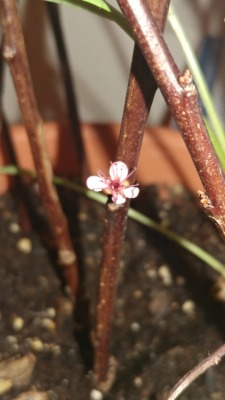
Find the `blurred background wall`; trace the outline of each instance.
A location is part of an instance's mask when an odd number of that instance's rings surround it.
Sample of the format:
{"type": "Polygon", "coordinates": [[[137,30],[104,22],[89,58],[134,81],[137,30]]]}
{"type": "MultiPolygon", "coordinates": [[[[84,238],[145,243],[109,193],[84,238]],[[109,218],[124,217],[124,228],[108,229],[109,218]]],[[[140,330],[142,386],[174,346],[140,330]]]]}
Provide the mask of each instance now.
{"type": "MultiPolygon", "coordinates": [[[[63,5],[59,6],[66,44],[72,72],[74,86],[78,102],[81,120],[87,122],[117,122],[121,120],[133,47],[132,40],[118,27],[113,23],[74,6],[63,5]]],[[[67,114],[59,64],[54,40],[43,0],[20,0],[19,6],[22,17],[27,49],[29,58],[34,86],[40,111],[46,120],[67,120],[67,114]]],[[[182,23],[187,35],[195,50],[198,50],[203,39],[208,34],[214,36],[224,33],[225,0],[173,0],[173,4],[182,23]]],[[[21,119],[16,98],[7,67],[5,73],[6,79],[3,90],[3,108],[10,123],[18,123],[21,119]]],[[[166,41],[179,67],[183,69],[185,65],[184,59],[180,47],[168,23],[165,32],[166,41]]],[[[158,92],[149,120],[150,125],[158,124],[164,119],[166,112],[166,105],[158,92]]],[[[116,6],[116,1],[108,1],[112,5],[116,6]]]]}

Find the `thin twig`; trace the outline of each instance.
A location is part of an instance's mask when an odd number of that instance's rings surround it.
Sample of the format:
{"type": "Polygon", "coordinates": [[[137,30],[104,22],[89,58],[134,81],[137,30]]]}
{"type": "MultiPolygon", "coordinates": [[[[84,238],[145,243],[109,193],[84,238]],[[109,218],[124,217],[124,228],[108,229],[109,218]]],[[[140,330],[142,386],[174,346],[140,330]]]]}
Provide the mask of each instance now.
{"type": "MultiPolygon", "coordinates": [[[[105,222],[105,226],[102,241],[102,259],[99,292],[99,298],[97,312],[97,319],[95,333],[95,360],[94,371],[96,380],[102,390],[107,390],[112,377],[112,371],[108,373],[110,346],[110,335],[114,306],[114,302],[119,264],[122,243],[124,236],[126,225],[127,214],[130,203],[128,200],[123,207],[113,207],[109,201],[107,208],[105,222]]],[[[144,59],[137,45],[135,44],[127,93],[120,133],[119,143],[117,151],[116,160],[121,160],[132,170],[136,169],[141,147],[146,122],[149,112],[157,87],[144,59]]],[[[160,28],[163,29],[167,13],[169,1],[165,0],[160,2],[160,7],[157,0],[149,0],[148,3],[152,8],[160,28]]]]}
{"type": "Polygon", "coordinates": [[[200,198],[201,204],[209,217],[215,222],[224,239],[225,237],[225,177],[218,160],[206,129],[198,102],[197,92],[195,87],[189,70],[181,74],[172,57],[160,31],[157,26],[153,16],[145,1],[141,0],[117,0],[120,6],[131,27],[137,42],[156,81],[167,103],[180,130],[204,186],[206,194],[200,192],[200,198]]]}
{"type": "Polygon", "coordinates": [[[70,289],[72,297],[75,298],[77,290],[78,280],[76,255],[75,255],[69,235],[66,219],[62,211],[56,191],[52,182],[53,178],[52,169],[47,152],[44,137],[44,125],[38,111],[30,74],[25,48],[21,25],[16,4],[16,0],[0,0],[0,19],[4,35],[3,56],[9,65],[13,79],[25,125],[28,135],[36,169],[38,176],[38,180],[42,201],[47,214],[54,237],[58,254],[59,262],[63,269],[66,281],[70,289]]]}
{"type": "Polygon", "coordinates": [[[174,387],[173,387],[168,396],[165,400],[175,400],[190,384],[208,369],[213,366],[218,365],[221,360],[222,356],[223,358],[225,354],[225,345],[220,346],[216,351],[200,362],[192,369],[182,377],[174,387]]]}

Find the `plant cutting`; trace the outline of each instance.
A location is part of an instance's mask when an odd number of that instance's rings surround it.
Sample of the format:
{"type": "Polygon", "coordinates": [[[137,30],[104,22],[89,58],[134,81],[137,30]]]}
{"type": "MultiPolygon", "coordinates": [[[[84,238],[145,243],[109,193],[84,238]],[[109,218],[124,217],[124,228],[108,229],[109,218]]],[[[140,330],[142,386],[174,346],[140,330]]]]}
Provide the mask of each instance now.
{"type": "MultiPolygon", "coordinates": [[[[204,210],[218,228],[222,236],[224,236],[224,206],[225,182],[223,170],[208,134],[197,99],[197,92],[192,80],[191,72],[187,70],[182,74],[176,66],[161,34],[166,20],[169,4],[166,0],[160,3],[151,0],[147,2],[139,0],[135,4],[128,0],[117,0],[125,18],[126,30],[131,32],[135,39],[133,56],[117,151],[109,170],[109,175],[104,171],[98,171],[87,179],[87,187],[95,192],[103,191],[109,197],[106,203],[102,241],[102,256],[100,272],[95,328],[93,333],[94,361],[94,386],[102,393],[108,393],[117,375],[117,362],[110,354],[111,329],[115,304],[120,258],[125,232],[130,200],[137,197],[140,189],[135,180],[135,176],[146,122],[157,87],[159,87],[180,130],[201,178],[205,191],[199,193],[200,202],[204,210]]],[[[77,272],[76,257],[71,245],[65,222],[52,184],[53,178],[48,162],[44,162],[47,158],[46,153],[42,151],[43,137],[43,127],[40,118],[35,118],[37,112],[33,94],[26,98],[30,82],[26,81],[21,85],[20,75],[29,76],[20,27],[18,28],[18,16],[14,0],[6,2],[2,0],[0,11],[5,40],[3,53],[10,65],[21,104],[21,109],[27,122],[27,131],[31,130],[31,144],[41,144],[33,149],[37,177],[45,206],[58,248],[59,254],[72,254],[72,261],[64,260],[65,278],[75,300],[77,291],[77,272]],[[54,219],[57,214],[61,218],[59,223],[54,219]],[[16,37],[11,36],[15,29],[16,37]],[[17,23],[16,29],[11,22],[17,23]],[[25,64],[26,70],[21,69],[25,64]],[[16,49],[15,54],[11,49],[16,49]]],[[[216,364],[219,358],[223,356],[223,348],[203,364],[209,366],[216,364]]],[[[186,386],[191,383],[192,378],[205,371],[205,367],[197,368],[198,372],[188,376],[185,381],[186,386]]],[[[89,7],[94,8],[99,5],[102,11],[105,6],[110,8],[106,2],[90,2],[89,7]]],[[[176,399],[183,381],[176,392],[172,391],[168,399],[176,399]]],[[[115,13],[123,26],[122,14],[115,13]]]]}

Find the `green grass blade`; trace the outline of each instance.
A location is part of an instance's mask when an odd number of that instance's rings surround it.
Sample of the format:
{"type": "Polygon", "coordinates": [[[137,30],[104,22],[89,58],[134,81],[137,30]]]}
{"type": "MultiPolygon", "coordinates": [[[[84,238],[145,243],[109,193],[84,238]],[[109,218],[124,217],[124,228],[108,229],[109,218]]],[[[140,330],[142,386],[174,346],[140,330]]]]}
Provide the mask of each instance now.
{"type": "MultiPolygon", "coordinates": [[[[197,257],[223,276],[225,277],[225,266],[219,261],[209,253],[190,241],[186,239],[181,237],[174,232],[162,226],[143,214],[131,208],[130,208],[128,212],[128,216],[135,221],[163,235],[197,257]]],[[[105,195],[87,189],[82,186],[60,177],[54,176],[53,180],[55,184],[68,188],[77,192],[78,193],[83,195],[90,199],[98,202],[102,204],[106,203],[107,199],[105,195]]],[[[0,174],[14,175],[23,174],[30,176],[31,178],[35,178],[36,176],[35,172],[19,168],[15,165],[9,165],[5,166],[0,166],[0,174]]]]}
{"type": "Polygon", "coordinates": [[[206,251],[197,245],[190,241],[184,238],[172,231],[162,226],[141,213],[133,209],[129,209],[128,215],[134,220],[149,228],[153,229],[157,232],[160,233],[183,248],[191,253],[203,261],[215,270],[225,277],[225,266],[216,259],[206,251]]]}
{"type": "Polygon", "coordinates": [[[213,141],[212,135],[212,131],[213,131],[218,140],[220,146],[223,153],[223,158],[225,158],[225,133],[223,127],[213,103],[208,87],[196,57],[190,45],[182,27],[176,14],[171,4],[170,6],[168,17],[171,26],[175,33],[177,38],[181,44],[187,64],[191,71],[196,84],[207,114],[209,123],[212,128],[209,133],[212,141],[213,141]]]}

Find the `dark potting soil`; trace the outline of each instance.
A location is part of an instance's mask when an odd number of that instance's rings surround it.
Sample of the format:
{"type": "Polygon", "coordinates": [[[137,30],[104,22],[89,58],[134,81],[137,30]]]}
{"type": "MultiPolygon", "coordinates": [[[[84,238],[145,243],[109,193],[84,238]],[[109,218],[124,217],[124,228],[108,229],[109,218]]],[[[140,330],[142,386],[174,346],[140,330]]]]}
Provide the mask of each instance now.
{"type": "MultiPolygon", "coordinates": [[[[37,198],[33,205],[32,230],[27,222],[28,220],[14,196],[8,194],[0,197],[0,396],[2,400],[73,400],[101,400],[101,393],[92,391],[91,374],[91,353],[89,335],[93,327],[99,266],[101,258],[100,241],[104,216],[104,207],[94,202],[64,191],[62,197],[80,264],[83,295],[78,305],[75,319],[69,297],[63,290],[59,271],[55,269],[54,259],[47,249],[52,246],[43,219],[43,211],[37,198]]],[[[167,239],[129,219],[121,261],[112,337],[112,353],[118,364],[115,383],[105,398],[109,400],[160,400],[184,374],[223,343],[225,338],[225,286],[218,274],[205,264],[167,239]]],[[[196,205],[197,201],[179,185],[171,189],[151,187],[144,189],[143,198],[134,203],[135,207],[176,232],[198,244],[225,263],[225,247],[213,225],[196,205]]],[[[190,386],[179,398],[185,400],[225,399],[225,360],[220,365],[210,369],[190,386]]]]}

